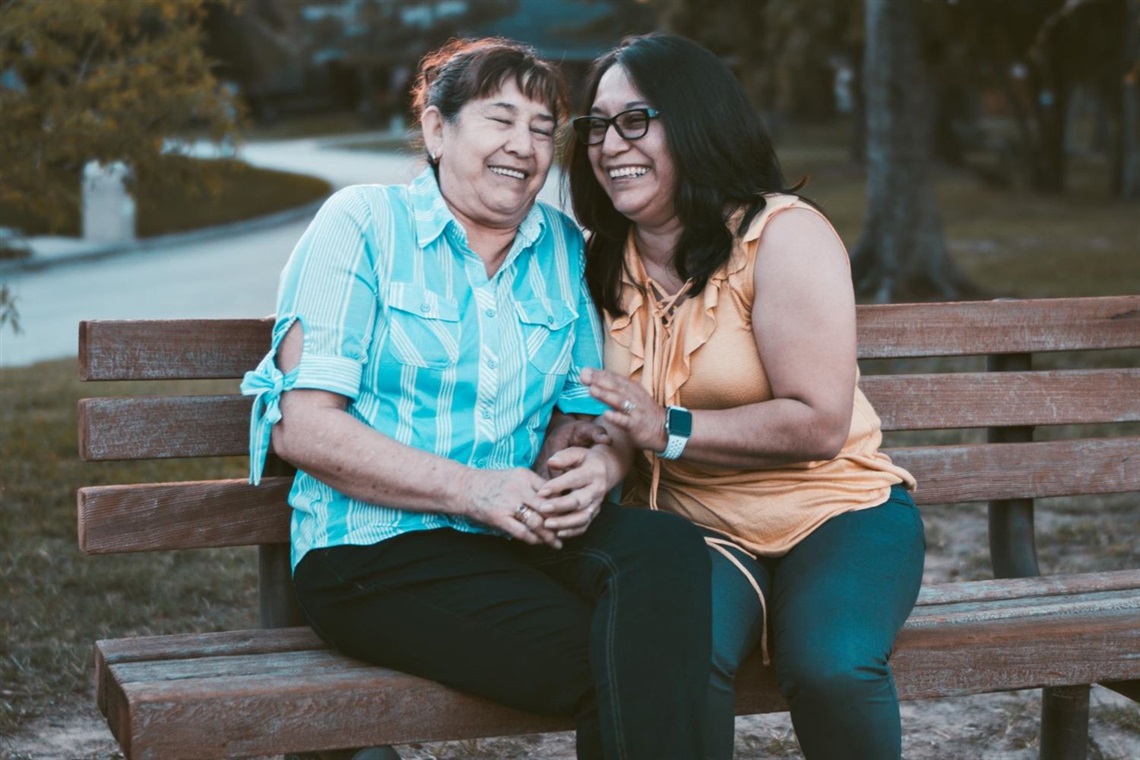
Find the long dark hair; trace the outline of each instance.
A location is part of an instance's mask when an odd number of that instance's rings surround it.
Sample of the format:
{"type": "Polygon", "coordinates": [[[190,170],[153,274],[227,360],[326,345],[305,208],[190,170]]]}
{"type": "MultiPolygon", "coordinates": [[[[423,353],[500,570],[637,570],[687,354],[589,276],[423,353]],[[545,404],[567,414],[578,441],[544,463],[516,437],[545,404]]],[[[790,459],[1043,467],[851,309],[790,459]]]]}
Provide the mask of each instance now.
{"type": "MultiPolygon", "coordinates": [[[[644,99],[660,112],[668,147],[676,168],[677,184],[673,195],[674,207],[683,229],[673,256],[680,278],[693,280],[692,295],[701,292],[711,275],[731,257],[734,234],[741,235],[765,205],[765,193],[795,192],[803,183],[788,188],[767,129],[729,68],[709,50],[683,37],[656,33],[626,38],[619,47],[594,62],[587,76],[583,113],[589,113],[602,75],[613,66],[621,66],[644,99]],[[729,230],[726,223],[728,215],[743,207],[744,215],[738,230],[729,230]]],[[[608,195],[595,178],[586,146],[575,140],[571,145],[568,162],[573,209],[580,223],[591,233],[587,246],[587,281],[597,304],[613,315],[622,315],[619,297],[625,247],[631,222],[615,209],[608,195]]]]}

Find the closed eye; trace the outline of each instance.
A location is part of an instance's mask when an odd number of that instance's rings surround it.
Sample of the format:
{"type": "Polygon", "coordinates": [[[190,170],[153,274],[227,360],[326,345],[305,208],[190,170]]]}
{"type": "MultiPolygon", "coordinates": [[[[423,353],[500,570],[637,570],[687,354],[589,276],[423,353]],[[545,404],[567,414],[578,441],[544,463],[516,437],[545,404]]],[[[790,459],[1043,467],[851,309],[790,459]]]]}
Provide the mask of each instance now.
{"type": "Polygon", "coordinates": [[[531,129],[532,133],[534,133],[543,137],[549,138],[553,137],[554,132],[552,128],[532,126],[531,129]]]}

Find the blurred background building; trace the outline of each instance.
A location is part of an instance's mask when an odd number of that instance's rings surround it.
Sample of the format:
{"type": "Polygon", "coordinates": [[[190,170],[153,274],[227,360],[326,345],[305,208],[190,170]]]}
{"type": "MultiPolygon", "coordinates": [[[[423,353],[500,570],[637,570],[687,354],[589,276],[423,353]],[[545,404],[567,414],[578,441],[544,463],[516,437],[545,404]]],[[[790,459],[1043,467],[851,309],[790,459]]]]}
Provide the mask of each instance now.
{"type": "Polygon", "coordinates": [[[625,33],[650,31],[657,24],[649,4],[634,0],[251,0],[232,6],[213,5],[206,24],[210,54],[221,63],[216,75],[237,87],[255,120],[263,123],[301,112],[354,109],[366,124],[383,127],[401,125],[406,116],[407,92],[418,61],[425,51],[453,36],[504,36],[533,45],[544,58],[559,62],[572,82],[579,81],[590,61],[617,43],[625,33]]]}

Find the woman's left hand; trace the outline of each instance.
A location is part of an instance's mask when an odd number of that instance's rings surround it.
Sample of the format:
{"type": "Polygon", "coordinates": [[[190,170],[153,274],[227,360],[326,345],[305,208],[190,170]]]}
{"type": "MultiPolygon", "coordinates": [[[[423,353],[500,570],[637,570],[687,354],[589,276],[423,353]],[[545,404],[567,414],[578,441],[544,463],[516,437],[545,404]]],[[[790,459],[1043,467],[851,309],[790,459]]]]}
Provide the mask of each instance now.
{"type": "Polygon", "coordinates": [[[544,525],[561,540],[583,534],[598,513],[609,487],[609,473],[601,445],[589,448],[575,447],[563,449],[549,458],[547,466],[554,477],[538,490],[537,496],[545,500],[537,508],[544,520],[544,525]]]}
{"type": "Polygon", "coordinates": [[[537,474],[548,479],[554,477],[548,466],[549,459],[559,451],[572,447],[588,448],[594,445],[611,443],[610,437],[605,428],[591,420],[578,419],[561,413],[556,410],[548,427],[545,439],[532,468],[537,474]]]}
{"type": "Polygon", "coordinates": [[[607,370],[588,368],[582,371],[580,381],[588,387],[592,396],[612,408],[602,415],[606,421],[628,433],[633,445],[638,448],[661,452],[668,445],[668,437],[665,430],[666,410],[656,402],[642,386],[626,377],[607,370]]]}

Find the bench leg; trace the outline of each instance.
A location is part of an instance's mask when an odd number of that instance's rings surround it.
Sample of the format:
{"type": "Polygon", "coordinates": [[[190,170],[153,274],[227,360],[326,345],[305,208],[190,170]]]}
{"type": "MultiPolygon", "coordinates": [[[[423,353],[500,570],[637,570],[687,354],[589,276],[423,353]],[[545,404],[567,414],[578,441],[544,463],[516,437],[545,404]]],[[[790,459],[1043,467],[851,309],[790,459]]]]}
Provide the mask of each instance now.
{"type": "MultiPolygon", "coordinates": [[[[300,610],[292,587],[289,549],[288,545],[260,545],[259,550],[259,593],[261,627],[270,628],[303,625],[307,624],[300,610]]],[[[400,760],[399,754],[390,747],[371,747],[373,748],[338,750],[330,752],[291,754],[285,755],[285,760],[400,760]]]]}
{"type": "Polygon", "coordinates": [[[1090,685],[1043,688],[1040,745],[1040,760],[1083,760],[1087,759],[1090,685]]]}

